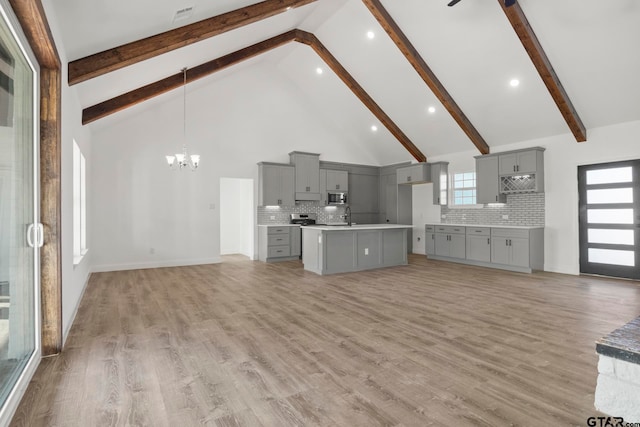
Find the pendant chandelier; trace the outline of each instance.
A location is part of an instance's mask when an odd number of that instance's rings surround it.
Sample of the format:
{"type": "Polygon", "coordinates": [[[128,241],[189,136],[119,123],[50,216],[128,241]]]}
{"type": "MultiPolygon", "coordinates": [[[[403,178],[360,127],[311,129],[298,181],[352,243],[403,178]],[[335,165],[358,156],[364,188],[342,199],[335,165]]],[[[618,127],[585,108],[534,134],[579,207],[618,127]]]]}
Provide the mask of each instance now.
{"type": "Polygon", "coordinates": [[[177,169],[181,170],[187,167],[194,171],[198,167],[200,160],[200,156],[195,154],[189,155],[187,149],[186,124],[186,96],[187,74],[187,69],[186,67],[182,69],[183,75],[183,142],[182,153],[178,153],[174,155],[167,155],[166,159],[170,169],[177,169]]]}

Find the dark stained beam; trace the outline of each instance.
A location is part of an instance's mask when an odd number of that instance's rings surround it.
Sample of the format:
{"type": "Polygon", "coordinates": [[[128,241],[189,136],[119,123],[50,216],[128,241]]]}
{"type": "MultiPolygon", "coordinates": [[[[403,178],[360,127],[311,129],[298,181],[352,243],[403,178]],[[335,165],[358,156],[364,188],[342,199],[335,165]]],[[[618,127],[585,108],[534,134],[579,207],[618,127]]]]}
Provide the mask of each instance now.
{"type": "MultiPolygon", "coordinates": [[[[82,116],[82,124],[87,124],[172,90],[181,87],[184,83],[184,73],[180,72],[171,76],[84,109],[82,116]]],[[[283,45],[294,40],[297,33],[295,29],[218,58],[187,70],[187,83],[189,83],[248,59],[283,45]]]]}
{"type": "Polygon", "coordinates": [[[316,1],[317,0],[268,0],[239,9],[143,39],[129,43],[69,62],[68,69],[68,77],[69,85],[73,85],[107,73],[197,42],[278,14],[316,1]]]}
{"type": "Polygon", "coordinates": [[[374,115],[409,152],[418,162],[427,162],[426,157],[400,129],[392,120],[378,105],[319,40],[314,34],[299,30],[299,41],[310,46],[324,61],[333,71],[374,115]]]}
{"type": "Polygon", "coordinates": [[[59,353],[62,348],[62,298],[61,223],[61,80],[60,59],[40,0],[10,0],[11,7],[16,15],[40,66],[40,219],[44,228],[44,244],[40,251],[40,262],[41,314],[42,322],[41,333],[42,355],[47,356],[59,353]]]}
{"type": "MultiPolygon", "coordinates": [[[[187,71],[187,83],[191,82],[292,41],[296,41],[310,46],[394,136],[411,154],[418,162],[426,162],[426,157],[398,127],[336,59],[313,34],[296,29],[200,65],[187,71]]],[[[137,104],[183,85],[183,74],[179,73],[95,105],[83,109],[82,121],[84,125],[99,119],[137,104]]]]}
{"type": "Polygon", "coordinates": [[[490,150],[489,146],[460,108],[409,40],[379,0],[363,0],[364,3],[416,71],[464,132],[482,154],[488,154],[490,150]]]}
{"type": "Polygon", "coordinates": [[[577,141],[582,142],[586,141],[587,137],[586,129],[572,103],[552,65],[520,6],[517,2],[513,6],[505,7],[502,0],[498,0],[502,8],[542,79],[577,141]]]}

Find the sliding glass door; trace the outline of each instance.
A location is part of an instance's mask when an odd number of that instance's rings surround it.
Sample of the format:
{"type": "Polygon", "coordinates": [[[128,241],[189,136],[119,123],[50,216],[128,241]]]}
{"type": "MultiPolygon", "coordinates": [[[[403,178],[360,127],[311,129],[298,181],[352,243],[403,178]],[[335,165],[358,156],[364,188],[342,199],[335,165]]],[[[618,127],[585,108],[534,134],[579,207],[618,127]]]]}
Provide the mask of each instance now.
{"type": "Polygon", "coordinates": [[[578,170],[580,225],[580,271],[584,273],[636,279],[640,278],[640,160],[582,166],[578,170]]]}
{"type": "Polygon", "coordinates": [[[38,222],[38,97],[38,68],[30,53],[14,17],[5,0],[0,0],[0,116],[0,406],[0,425],[5,425],[15,408],[40,358],[39,335],[39,267],[38,249],[42,241],[42,230],[38,222]]]}

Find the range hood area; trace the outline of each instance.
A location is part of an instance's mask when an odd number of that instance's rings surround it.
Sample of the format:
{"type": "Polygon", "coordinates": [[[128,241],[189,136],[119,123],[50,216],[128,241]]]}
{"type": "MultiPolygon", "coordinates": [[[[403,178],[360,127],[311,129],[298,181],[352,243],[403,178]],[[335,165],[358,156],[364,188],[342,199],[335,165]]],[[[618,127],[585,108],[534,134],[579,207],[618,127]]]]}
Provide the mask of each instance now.
{"type": "Polygon", "coordinates": [[[319,160],[320,154],[294,151],[289,153],[290,159],[290,164],[294,165],[295,173],[295,201],[321,201],[320,186],[320,162],[319,160]]]}

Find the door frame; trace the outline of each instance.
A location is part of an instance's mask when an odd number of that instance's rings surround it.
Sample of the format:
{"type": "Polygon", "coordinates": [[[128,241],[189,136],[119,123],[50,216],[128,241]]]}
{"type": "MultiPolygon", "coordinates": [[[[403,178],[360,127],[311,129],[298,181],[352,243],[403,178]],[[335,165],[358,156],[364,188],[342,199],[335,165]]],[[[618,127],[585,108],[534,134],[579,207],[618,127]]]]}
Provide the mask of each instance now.
{"type": "Polygon", "coordinates": [[[61,63],[41,0],[2,0],[9,3],[40,67],[40,176],[40,220],[44,227],[44,245],[40,250],[40,288],[42,328],[41,333],[42,356],[58,355],[62,348],[62,302],[61,195],[61,106],[62,82],[61,63]]]}

